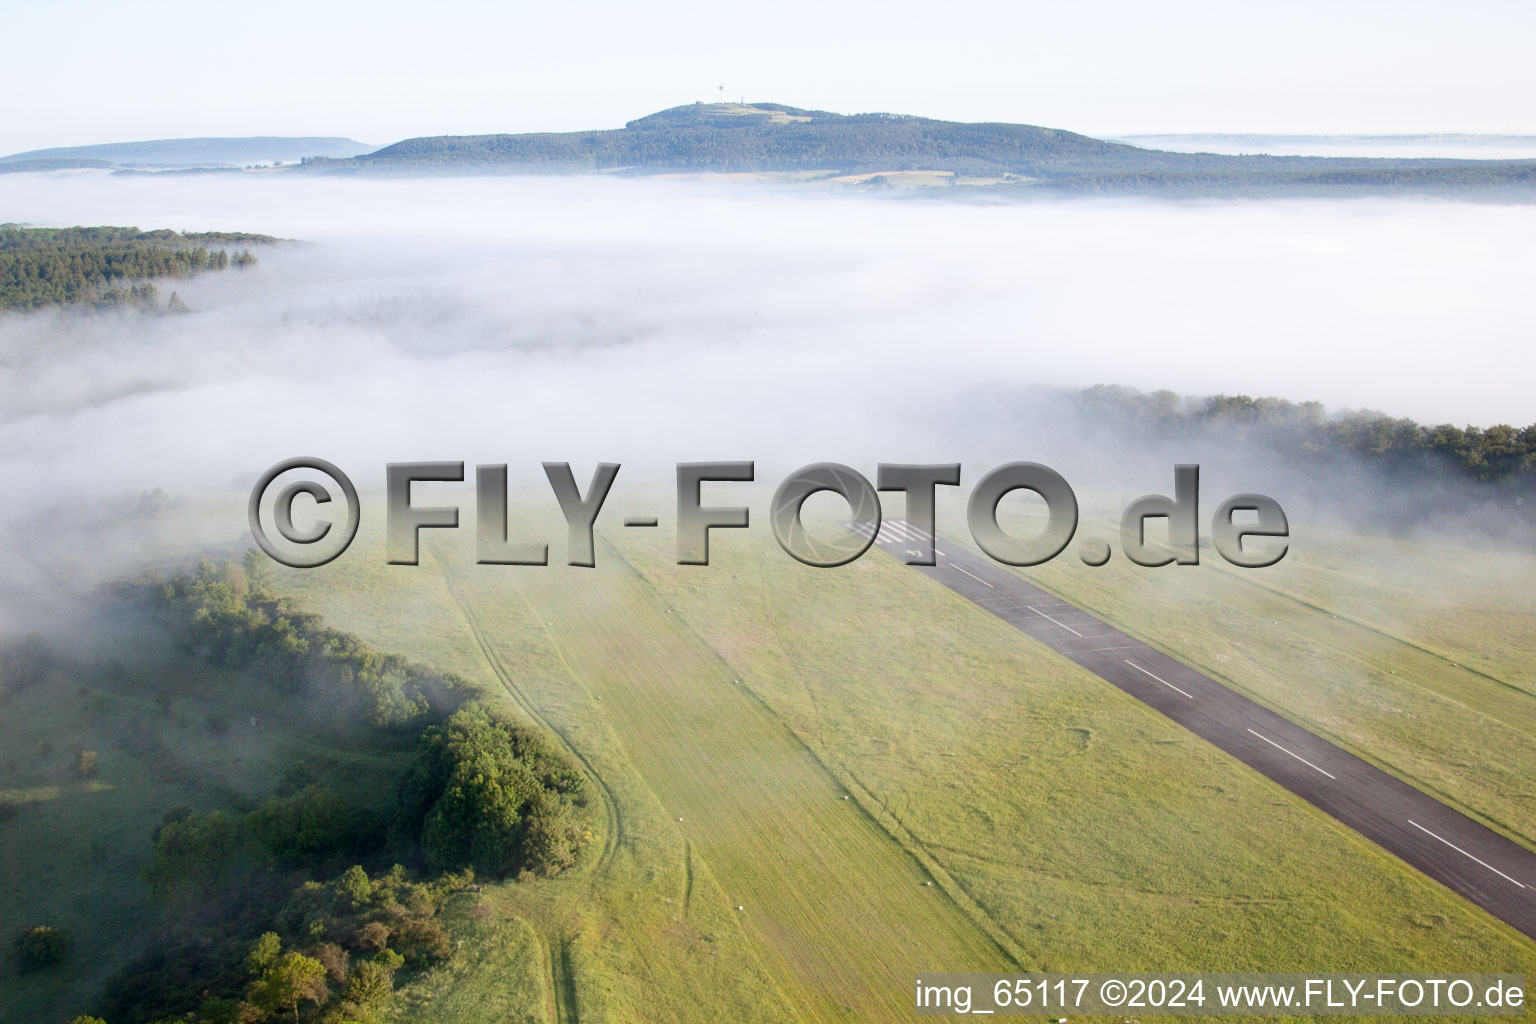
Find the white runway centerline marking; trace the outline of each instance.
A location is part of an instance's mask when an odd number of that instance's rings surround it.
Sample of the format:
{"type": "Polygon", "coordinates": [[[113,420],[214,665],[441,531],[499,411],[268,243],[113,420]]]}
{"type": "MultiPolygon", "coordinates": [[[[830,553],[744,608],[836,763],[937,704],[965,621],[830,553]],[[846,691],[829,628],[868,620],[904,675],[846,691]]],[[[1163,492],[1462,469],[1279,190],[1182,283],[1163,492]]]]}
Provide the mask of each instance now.
{"type": "Polygon", "coordinates": [[[1335,776],[1287,748],[1255,731],[1250,728],[1248,732],[1263,741],[1329,778],[1337,780],[1335,776]]]}
{"type": "Polygon", "coordinates": [[[950,563],[950,567],[954,568],[975,580],[995,590],[994,585],[979,577],[955,563],[950,563]]]}
{"type": "Polygon", "coordinates": [[[1193,695],[1140,666],[1128,659],[1122,659],[1126,664],[1150,677],[1165,686],[1181,694],[1189,699],[1194,699],[1193,695]]]}
{"type": "Polygon", "coordinates": [[[1036,613],[1061,628],[1065,629],[1077,637],[1082,638],[1083,634],[1061,622],[1032,605],[1025,605],[1027,609],[1036,613]]]}
{"type": "Polygon", "coordinates": [[[1463,849],[1459,847],[1414,821],[1408,820],[1409,824],[1454,850],[1458,852],[1503,878],[1523,889],[1528,888],[1527,886],[1463,849]]]}

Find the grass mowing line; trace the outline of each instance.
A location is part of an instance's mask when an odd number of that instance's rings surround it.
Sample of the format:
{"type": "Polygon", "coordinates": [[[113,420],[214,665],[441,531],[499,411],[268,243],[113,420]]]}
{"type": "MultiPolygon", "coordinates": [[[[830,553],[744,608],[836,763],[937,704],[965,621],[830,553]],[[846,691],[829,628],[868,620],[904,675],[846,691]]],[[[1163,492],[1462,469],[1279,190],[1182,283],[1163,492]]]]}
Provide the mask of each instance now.
{"type": "Polygon", "coordinates": [[[581,638],[567,650],[603,703],[631,761],[671,814],[686,817],[685,830],[699,856],[695,871],[709,870],[725,888],[731,922],[745,935],[796,1011],[776,1018],[826,1021],[892,1020],[909,1011],[910,970],[938,961],[1005,970],[1012,963],[986,933],[925,882],[932,877],[915,858],[841,796],[848,794],[785,728],[736,686],[714,649],[701,642],[631,570],[610,560],[593,585],[591,575],[530,574],[526,581],[529,598],[566,634],[581,638]]]}
{"type": "MultiPolygon", "coordinates": [[[[817,733],[817,740],[825,746],[826,740],[823,725],[827,718],[822,710],[817,696],[790,650],[784,646],[776,633],[770,635],[769,639],[789,667],[793,669],[795,678],[808,703],[811,714],[808,724],[815,726],[817,733]]],[[[766,622],[770,617],[767,591],[760,589],[756,593],[757,605],[762,613],[761,618],[766,622]]],[[[699,631],[690,625],[690,629],[697,635],[699,631]]],[[[652,593],[656,593],[656,588],[651,586],[652,593]]],[[[630,570],[637,572],[631,563],[630,570]]]]}
{"type": "Polygon", "coordinates": [[[692,844],[690,840],[684,839],[684,867],[685,871],[682,910],[685,917],[689,914],[691,907],[691,901],[693,890],[694,877],[692,844]]]}
{"type": "Polygon", "coordinates": [[[552,1024],[566,1024],[562,1003],[562,981],[553,944],[549,936],[536,929],[535,934],[543,969],[542,973],[549,986],[546,1008],[547,1018],[552,1024]]]}
{"type": "MultiPolygon", "coordinates": [[[[608,821],[603,847],[598,862],[591,872],[595,878],[607,873],[622,836],[622,820],[614,794],[592,764],[567,736],[544,717],[515,683],[487,636],[472,607],[462,595],[449,563],[433,545],[428,546],[440,566],[449,593],[491,669],[518,706],[549,734],[556,736],[601,791],[599,798],[608,821]]],[[[569,969],[569,936],[552,932],[540,937],[549,957],[553,1018],[556,1024],[578,1024],[576,983],[569,969]]],[[[578,678],[556,643],[550,638],[560,660],[579,684],[578,678]]],[[[519,589],[519,596],[528,601],[519,589]]]]}
{"type": "MultiPolygon", "coordinates": [[[[1308,730],[1352,754],[1522,845],[1536,851],[1536,840],[1503,821],[1467,804],[1456,796],[1375,755],[1310,718],[1295,716],[1285,708],[1276,705],[1267,697],[1186,653],[1171,648],[1081,598],[1068,596],[1048,583],[1011,567],[1003,566],[1033,585],[1067,603],[1087,611],[1130,636],[1180,662],[1198,670],[1228,687],[1289,720],[1296,721],[1308,730]]],[[[1326,614],[1332,614],[1308,604],[1310,609],[1326,614]]],[[[1379,633],[1386,639],[1395,639],[1384,633],[1379,633]]],[[[1367,626],[1362,627],[1372,632],[1379,632],[1367,626]]]]}
{"type": "MultiPolygon", "coordinates": [[[[1215,560],[1207,559],[1201,566],[1212,568],[1227,578],[1256,588],[1310,610],[1323,614],[1409,648],[1469,674],[1486,680],[1526,698],[1536,700],[1536,692],[1465,663],[1453,660],[1450,656],[1429,646],[1396,634],[1384,628],[1316,603],[1282,588],[1261,581],[1248,573],[1239,573],[1215,560]]],[[[1150,546],[1170,555],[1176,553],[1166,545],[1154,542],[1150,546]]],[[[1115,524],[1101,524],[1111,531],[1117,528],[1115,524]]],[[[1425,687],[1431,692],[1441,696],[1445,695],[1425,687]]]]}
{"type": "MultiPolygon", "coordinates": [[[[576,1024],[577,1019],[572,1011],[574,998],[567,1005],[567,997],[574,995],[570,980],[566,975],[563,952],[565,936],[552,928],[547,932],[536,933],[550,981],[550,1004],[547,1009],[554,1024],[576,1024]],[[558,942],[562,951],[558,956],[555,948],[558,942]]],[[[569,748],[569,741],[538,714],[522,697],[494,657],[478,626],[465,612],[465,620],[491,667],[513,698],[516,703],[542,727],[559,738],[569,748]]],[[[613,837],[614,827],[606,830],[604,846],[594,873],[599,875],[605,871],[617,843],[613,837]]],[[[447,584],[456,604],[460,603],[451,581],[447,584]]],[[[616,813],[609,813],[611,827],[616,819],[616,813]]],[[[610,799],[600,797],[608,808],[610,799]]],[[[586,771],[592,769],[582,761],[586,771]]]]}
{"type": "MultiPolygon", "coordinates": [[[[794,1002],[753,947],[753,937],[733,913],[725,913],[725,903],[705,861],[691,864],[693,890],[711,900],[710,907],[693,907],[694,926],[709,944],[715,939],[707,933],[725,926],[732,934],[723,947],[707,947],[708,954],[733,952],[734,965],[726,968],[724,955],[711,970],[707,960],[680,960],[671,934],[657,969],[676,978],[679,967],[696,979],[700,970],[713,976],[709,990],[681,1007],[644,997],[625,1011],[610,1005],[615,983],[630,987],[669,983],[661,975],[651,979],[647,931],[620,935],[605,931],[601,949],[610,957],[616,948],[637,959],[633,966],[619,967],[611,976],[591,961],[588,932],[575,930],[586,909],[622,913],[605,927],[627,920],[615,900],[631,895],[627,856],[605,858],[598,875],[591,872],[591,860],[569,874],[573,889],[562,889],[561,906],[548,907],[532,920],[543,921],[531,934],[536,941],[547,936],[549,961],[539,954],[541,991],[549,987],[566,1001],[542,1019],[574,1019],[576,1012],[593,1019],[698,1019],[738,1019],[743,1022],[767,1019],[812,1019],[804,1012],[788,1012],[759,1017],[771,1007],[794,1007],[794,1002]],[[732,1013],[721,1005],[735,993],[751,993],[751,1012],[732,1013]],[[706,1018],[693,1009],[713,1003],[721,1009],[706,1018]],[[560,987],[555,969],[563,969],[569,986],[560,987]],[[565,949],[564,961],[555,951],[565,949]],[[648,1007],[643,1014],[632,1007],[648,1007]],[[562,933],[571,937],[561,944],[562,933]]],[[[614,699],[610,691],[598,692],[608,666],[582,659],[583,646],[563,646],[559,629],[542,629],[553,616],[558,627],[568,621],[546,608],[534,608],[539,592],[521,585],[518,603],[503,584],[486,589],[468,571],[451,581],[447,568],[439,576],[442,605],[453,609],[447,628],[467,632],[467,653],[483,668],[491,668],[496,679],[536,722],[546,722],[594,775],[619,813],[619,824],[609,830],[624,842],[624,851],[647,857],[656,836],[646,831],[651,807],[664,812],[664,803],[647,783],[618,734],[610,734],[613,750],[603,743],[591,749],[592,735],[582,731],[579,749],[573,741],[582,725],[553,728],[564,719],[549,703],[584,694],[595,700],[614,699]],[[514,676],[508,665],[521,665],[522,655],[536,656],[544,667],[536,680],[514,676]],[[631,822],[630,801],[637,801],[635,816],[640,831],[631,822]],[[485,623],[496,623],[496,641],[485,623]]],[[[581,645],[593,634],[594,623],[579,623],[581,645]]],[[[663,989],[673,999],[689,990],[663,989]]],[[[681,875],[689,864],[673,861],[681,875]]],[[[679,836],[674,857],[683,853],[679,836]]]]}
{"type": "MultiPolygon", "coordinates": [[[[782,964],[776,964],[780,976],[776,984],[779,996],[786,1005],[794,1005],[795,1001],[790,995],[793,986],[787,983],[787,967],[782,964]]],[[[581,678],[578,671],[566,657],[563,650],[553,637],[549,637],[550,643],[562,665],[573,680],[580,684],[581,678]]],[[[691,842],[685,839],[685,864],[687,895],[691,899],[694,871],[691,858],[692,854],[691,842]]],[[[518,593],[528,611],[535,621],[544,621],[525,594],[520,588],[518,593]]],[[[796,1014],[796,1019],[810,1019],[803,1009],[796,1014]]],[[[738,921],[736,928],[747,938],[746,929],[738,921]]],[[[767,963],[760,963],[764,970],[772,970],[767,963]]],[[[465,607],[464,611],[467,620],[470,612],[465,607]]],[[[658,803],[664,802],[657,796],[658,803]]]]}
{"type": "MultiPolygon", "coordinates": [[[[1284,790],[1283,787],[1278,787],[1287,798],[1295,799],[1301,805],[1300,810],[1308,814],[1322,825],[1346,836],[1348,840],[1384,855],[1400,865],[1411,874],[1419,875],[1418,870],[1377,845],[1367,838],[1321,809],[1284,790]]],[[[1518,943],[1529,943],[1529,938],[1510,925],[1488,914],[1476,905],[1468,901],[1458,900],[1460,910],[1469,917],[1477,919],[1484,925],[1491,925],[1507,936],[1513,937],[1518,943]]],[[[1221,680],[1226,678],[1220,673],[1203,667],[1196,661],[1174,653],[1150,640],[1144,640],[1150,645],[1187,665],[1198,668],[1215,679],[1221,680]]],[[[1066,598],[1053,588],[1048,587],[1042,583],[1037,583],[1040,588],[1061,598],[1065,602],[1087,610],[1092,608],[1087,603],[1066,598]]],[[[971,607],[984,611],[979,606],[934,580],[950,597],[963,601],[971,607]]],[[[1231,757],[1200,736],[1191,736],[1197,743],[1208,747],[1218,755],[1224,758],[1231,757]]],[[[1026,867],[1020,866],[1017,871],[1049,878],[1054,876],[1048,874],[1032,871],[1026,867]]],[[[1266,904],[1272,902],[1265,898],[1243,900],[1247,903],[1266,904]]],[[[1111,615],[1101,615],[1102,620],[1119,625],[1111,615]]],[[[1252,771],[1248,767],[1232,758],[1239,770],[1252,771]]],[[[1140,637],[1135,630],[1124,627],[1120,627],[1130,635],[1140,637]]],[[[1440,797],[1448,805],[1454,806],[1458,803],[1453,799],[1440,797]]],[[[1433,793],[1433,788],[1421,784],[1417,787],[1426,792],[1433,793]]],[[[1219,898],[1221,905],[1230,905],[1233,901],[1229,898],[1219,898]]],[[[1169,893],[1155,893],[1160,898],[1168,899],[1169,893]]],[[[1242,688],[1234,684],[1230,684],[1235,691],[1244,692],[1242,688]]],[[[1269,780],[1258,775],[1265,785],[1271,784],[1269,780]]],[[[1391,772],[1402,779],[1405,773],[1391,772]]],[[[1314,730],[1320,735],[1327,735],[1323,730],[1314,730]]],[[[1035,582],[1020,571],[1020,576],[1035,582]]],[[[1267,704],[1255,695],[1256,702],[1267,704]]],[[[1384,771],[1390,769],[1382,765],[1384,771]]],[[[1413,781],[1410,776],[1405,781],[1413,781]]],[[[1280,903],[1289,902],[1281,899],[1280,903]]],[[[975,854],[969,855],[974,859],[975,854]]],[[[1340,742],[1341,747],[1346,745],[1340,742]]]]}
{"type": "Polygon", "coordinates": [[[552,982],[554,986],[555,1020],[556,1024],[579,1024],[578,1000],[574,976],[570,964],[570,940],[562,937],[557,948],[550,944],[549,949],[552,982]]]}
{"type": "MultiPolygon", "coordinates": [[[[1536,702],[1536,692],[1482,670],[1473,667],[1433,648],[1304,598],[1284,589],[1261,581],[1249,573],[1241,573],[1208,558],[1203,565],[1213,568],[1224,578],[1251,586],[1280,599],[1400,645],[1456,670],[1492,683],[1518,697],[1536,702]]],[[[1486,718],[1518,733],[1532,734],[1528,727],[1507,720],[1488,708],[1470,703],[1466,695],[1457,696],[1417,680],[1411,676],[1398,676],[1405,684],[1433,697],[1457,704],[1470,713],[1486,718]]],[[[1317,641],[1332,649],[1341,656],[1382,672],[1379,667],[1335,645],[1317,641]]],[[[1172,555],[1172,549],[1163,544],[1152,544],[1159,550],[1172,555]]]]}
{"type": "Polygon", "coordinates": [[[1423,644],[1393,634],[1384,629],[1314,603],[1284,590],[1238,574],[1216,564],[1217,571],[1230,578],[1265,591],[1304,607],[1335,618],[1444,662],[1451,667],[1487,680],[1526,698],[1536,701],[1536,694],[1521,686],[1460,662],[1454,661],[1447,655],[1423,644]]]}
{"type": "MultiPolygon", "coordinates": [[[[923,866],[949,900],[979,927],[1018,968],[1027,970],[1033,959],[1026,953],[1022,941],[988,913],[977,898],[944,864],[933,852],[933,848],[918,838],[889,807],[885,801],[881,801],[856,773],[845,767],[841,770],[847,777],[845,784],[864,814],[923,866]],[[878,806],[879,812],[871,811],[871,805],[878,806]]],[[[829,767],[829,771],[836,779],[841,774],[829,767]]]]}
{"type": "MultiPolygon", "coordinates": [[[[473,606],[460,592],[458,581],[445,558],[429,544],[433,554],[440,566],[450,595],[492,671],[515,702],[538,725],[557,738],[570,755],[577,759],[585,772],[601,790],[601,799],[609,825],[595,873],[600,874],[605,872],[623,835],[622,819],[616,798],[601,775],[569,737],[542,715],[517,685],[485,631],[473,606]]],[[[579,677],[556,642],[550,636],[549,641],[559,660],[580,686],[579,677]]],[[[535,618],[537,612],[519,590],[519,595],[535,618]]]]}
{"type": "Polygon", "coordinates": [[[1244,906],[1280,906],[1298,902],[1295,898],[1284,895],[1218,893],[1137,887],[1111,882],[1093,881],[1032,867],[1028,861],[991,856],[978,850],[934,843],[934,848],[942,850],[959,859],[987,865],[1011,875],[1042,879],[1065,886],[1117,894],[1121,897],[1139,897],[1150,901],[1183,902],[1199,905],[1244,906]]]}
{"type": "MultiPolygon", "coordinates": [[[[777,710],[740,678],[741,673],[730,665],[715,647],[679,612],[673,616],[686,624],[689,633],[733,679],[733,686],[766,714],[826,775],[832,782],[852,795],[861,815],[872,827],[912,858],[935,883],[948,902],[995,946],[1015,967],[1024,968],[1029,960],[1021,942],[990,915],[975,897],[873,793],[852,771],[843,766],[835,766],[822,757],[777,710]]],[[[659,603],[669,608],[652,581],[646,577],[605,537],[600,537],[606,556],[614,559],[659,603]]]]}

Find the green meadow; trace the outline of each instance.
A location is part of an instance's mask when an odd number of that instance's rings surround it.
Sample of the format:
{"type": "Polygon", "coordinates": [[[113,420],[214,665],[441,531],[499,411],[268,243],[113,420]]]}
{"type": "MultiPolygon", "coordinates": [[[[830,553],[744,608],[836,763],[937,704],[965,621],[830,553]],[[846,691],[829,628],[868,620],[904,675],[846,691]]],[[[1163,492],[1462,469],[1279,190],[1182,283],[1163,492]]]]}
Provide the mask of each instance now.
{"type": "MultiPolygon", "coordinates": [[[[677,566],[670,532],[599,530],[596,569],[564,567],[558,540],[548,568],[476,566],[472,530],[424,532],[419,566],[386,566],[378,534],[366,531],[345,557],[319,570],[274,572],[276,585],[337,628],[465,680],[559,742],[591,782],[594,838],[569,871],[453,895],[443,909],[457,952],[397,990],[388,1016],[405,1022],[874,1021],[905,1019],[918,971],[1536,971],[1536,945],[1240,764],[940,586],[877,552],[838,570],[812,570],[789,559],[764,526],[714,534],[710,567],[677,566]]],[[[1388,562],[1343,537],[1298,548],[1275,570],[1087,568],[1068,555],[1027,575],[1522,838],[1536,829],[1520,766],[1532,764],[1528,645],[1536,602],[1517,594],[1522,567],[1455,559],[1437,587],[1408,585],[1448,551],[1382,541],[1388,562]]],[[[402,766],[407,749],[328,747],[303,710],[258,697],[245,680],[142,636],[83,663],[79,678],[10,696],[0,720],[1,788],[20,811],[0,825],[4,893],[0,923],[9,935],[45,919],[65,926],[79,946],[55,971],[0,974],[0,1000],[23,1020],[65,1020],[138,951],[137,937],[161,915],[138,873],[151,855],[149,832],[170,805],[248,807],[294,759],[320,764],[336,787],[370,777],[359,758],[402,766]],[[87,779],[77,770],[80,750],[98,749],[100,767],[87,779]]]]}
{"type": "Polygon", "coordinates": [[[1284,560],[1265,570],[1236,569],[1205,550],[1202,565],[1146,570],[1119,559],[1092,570],[1070,554],[1024,573],[1033,580],[1275,709],[1528,846],[1536,846],[1536,773],[1536,596],[1528,585],[1536,559],[1516,546],[1481,547],[1444,541],[1370,537],[1327,529],[1303,531],[1284,560]]]}
{"type": "MultiPolygon", "coordinates": [[[[424,544],[421,566],[391,568],[359,551],[329,570],[284,575],[304,601],[338,624],[484,682],[561,736],[604,784],[620,843],[589,871],[593,902],[555,917],[538,891],[506,886],[504,913],[533,922],[551,948],[573,942],[583,955],[565,975],[583,1019],[624,1019],[646,1004],[645,1019],[704,1020],[727,1009],[734,1019],[882,1020],[905,1011],[909,977],[921,969],[1088,969],[1367,970],[1526,969],[1536,963],[1532,943],[1155,713],[906,568],[875,554],[836,571],[812,570],[791,561],[762,529],[715,533],[711,567],[678,566],[666,531],[599,533],[597,568],[548,567],[477,567],[466,537],[443,534],[424,544]],[[711,911],[736,948],[701,959],[682,925],[711,911]],[[671,988],[727,954],[753,970],[671,988]],[[672,912],[642,922],[647,898],[672,912]]],[[[1237,589],[1211,601],[1228,609],[1205,633],[1238,638],[1272,598],[1243,578],[1207,566],[1202,584],[1237,589]]],[[[1041,580],[1065,592],[1061,577],[1133,592],[1159,575],[1101,574],[1061,560],[1041,580]]],[[[1285,621],[1293,636],[1311,630],[1317,613],[1292,600],[1285,621]]],[[[1368,717],[1355,745],[1395,753],[1368,717]]],[[[1184,577],[1162,576],[1190,608],[1201,605],[1184,577]]],[[[1161,642],[1171,650],[1193,633],[1193,612],[1161,642]]],[[[1347,688],[1352,654],[1339,656],[1337,687],[1347,688]]],[[[1264,658],[1241,641],[1244,662],[1264,658]]]]}

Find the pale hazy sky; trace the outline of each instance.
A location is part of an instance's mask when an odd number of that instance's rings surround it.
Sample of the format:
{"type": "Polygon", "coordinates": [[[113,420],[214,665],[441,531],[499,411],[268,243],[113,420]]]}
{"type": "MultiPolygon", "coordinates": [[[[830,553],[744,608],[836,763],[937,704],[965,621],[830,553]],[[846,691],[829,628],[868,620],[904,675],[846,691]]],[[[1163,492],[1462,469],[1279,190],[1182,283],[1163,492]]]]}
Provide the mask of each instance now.
{"type": "Polygon", "coordinates": [[[1007,120],[1102,134],[1185,131],[1536,133],[1535,3],[1525,0],[1287,2],[1283,3],[982,0],[965,4],[783,0],[755,5],[677,0],[649,2],[369,2],[25,0],[8,6],[1,74],[0,154],[48,146],[200,135],[346,135],[379,145],[415,135],[609,127],[668,106],[725,95],[847,112],[882,110],[966,120],[1007,120]]]}

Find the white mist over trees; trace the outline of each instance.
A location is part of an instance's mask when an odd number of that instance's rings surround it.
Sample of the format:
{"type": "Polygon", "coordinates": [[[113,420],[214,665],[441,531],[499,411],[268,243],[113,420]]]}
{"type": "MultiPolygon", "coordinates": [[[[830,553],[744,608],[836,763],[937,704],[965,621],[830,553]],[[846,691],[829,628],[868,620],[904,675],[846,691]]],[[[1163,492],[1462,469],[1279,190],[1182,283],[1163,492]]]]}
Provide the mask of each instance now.
{"type": "MultiPolygon", "coordinates": [[[[331,459],[373,488],[386,461],[426,458],[509,464],[540,489],[539,460],[623,462],[626,482],[695,458],[754,458],[765,481],[806,462],[1044,460],[1078,483],[1088,437],[1098,461],[1113,456],[1100,429],[1034,406],[1031,389],[1109,384],[1190,394],[1271,395],[1457,424],[1530,423],[1527,276],[1536,249],[1536,208],[1409,201],[1170,203],[1084,201],[988,206],[655,181],[517,178],[391,181],[220,177],[124,178],[90,173],[0,176],[2,218],[40,225],[135,224],[186,231],[254,231],[314,243],[271,250],[250,272],[177,282],[190,313],[175,317],[47,311],[0,316],[0,463],[11,494],[6,523],[69,522],[88,496],[240,495],[267,465],[301,452],[331,459]]],[[[1108,493],[1166,485],[1170,463],[1096,483],[1108,493]]],[[[107,547],[90,537],[67,546],[80,557],[107,547]]],[[[1213,453],[1182,448],[1177,461],[1206,461],[1213,453]]]]}

